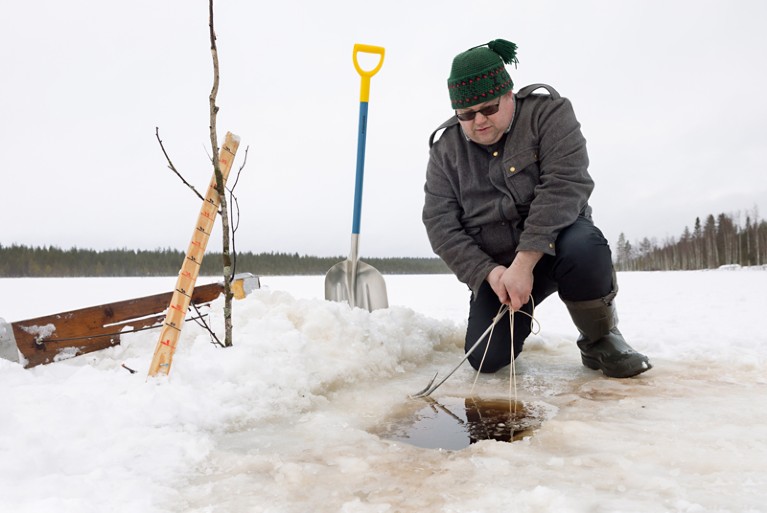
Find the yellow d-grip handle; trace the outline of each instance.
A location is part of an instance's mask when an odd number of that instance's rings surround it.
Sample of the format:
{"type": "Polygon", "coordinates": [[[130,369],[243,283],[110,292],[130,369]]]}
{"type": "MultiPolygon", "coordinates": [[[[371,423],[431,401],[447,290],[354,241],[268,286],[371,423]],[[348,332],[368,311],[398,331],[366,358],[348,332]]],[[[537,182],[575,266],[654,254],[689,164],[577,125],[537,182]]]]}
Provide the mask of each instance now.
{"type": "Polygon", "coordinates": [[[361,44],[355,44],[353,51],[353,60],[355,68],[361,77],[360,102],[368,102],[370,91],[370,78],[376,74],[382,67],[384,60],[385,50],[383,47],[361,44]],[[360,52],[380,55],[380,59],[377,65],[370,71],[364,70],[360,67],[357,56],[360,52]]]}

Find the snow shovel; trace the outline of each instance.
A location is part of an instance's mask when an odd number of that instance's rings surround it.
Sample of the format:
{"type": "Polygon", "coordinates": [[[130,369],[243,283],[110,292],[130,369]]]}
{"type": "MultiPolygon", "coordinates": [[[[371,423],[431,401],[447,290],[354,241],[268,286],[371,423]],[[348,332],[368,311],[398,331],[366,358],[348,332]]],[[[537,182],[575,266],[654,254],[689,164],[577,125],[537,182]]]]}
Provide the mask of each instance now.
{"type": "Polygon", "coordinates": [[[358,254],[365,150],[368,104],[371,77],[379,71],[383,64],[385,49],[381,47],[359,44],[354,44],[353,59],[355,68],[361,77],[360,105],[357,156],[351,249],[348,259],[335,265],[327,272],[325,280],[325,299],[333,301],[348,302],[351,307],[365,308],[369,311],[388,307],[388,302],[385,282],[380,272],[370,265],[358,259],[358,254]],[[359,52],[379,55],[380,59],[375,68],[369,71],[361,69],[358,60],[359,52]]]}

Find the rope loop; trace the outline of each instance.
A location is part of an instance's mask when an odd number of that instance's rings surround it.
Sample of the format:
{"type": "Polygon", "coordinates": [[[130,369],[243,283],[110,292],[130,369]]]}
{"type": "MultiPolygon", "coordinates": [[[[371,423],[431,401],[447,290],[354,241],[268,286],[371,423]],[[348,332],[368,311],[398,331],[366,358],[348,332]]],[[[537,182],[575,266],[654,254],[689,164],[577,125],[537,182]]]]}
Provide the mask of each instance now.
{"type": "MultiPolygon", "coordinates": [[[[516,413],[517,395],[514,340],[514,330],[515,314],[519,313],[530,317],[530,326],[531,334],[538,335],[541,330],[541,324],[535,317],[535,302],[532,296],[529,296],[532,306],[530,314],[521,310],[513,311],[509,308],[510,336],[510,351],[511,357],[510,368],[509,401],[514,401],[514,413],[516,413]]],[[[506,313],[507,306],[502,304],[493,319],[493,325],[491,329],[483,355],[478,368],[471,388],[470,395],[474,395],[474,391],[490,345],[496,324],[502,315],[506,313]]]]}

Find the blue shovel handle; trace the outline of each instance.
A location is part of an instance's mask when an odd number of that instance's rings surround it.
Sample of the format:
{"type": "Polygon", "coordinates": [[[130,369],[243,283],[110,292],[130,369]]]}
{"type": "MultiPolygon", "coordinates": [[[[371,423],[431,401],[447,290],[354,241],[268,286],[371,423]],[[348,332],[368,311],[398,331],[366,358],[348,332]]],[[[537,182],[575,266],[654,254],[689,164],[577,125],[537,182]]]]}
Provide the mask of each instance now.
{"type": "Polygon", "coordinates": [[[354,204],[352,234],[359,235],[360,231],[363,181],[366,141],[366,132],[368,112],[368,105],[371,77],[377,73],[383,65],[385,49],[381,47],[361,44],[354,44],[353,59],[355,68],[361,77],[360,102],[360,107],[358,129],[358,139],[356,169],[354,204]],[[358,61],[358,53],[370,53],[380,55],[380,60],[373,70],[363,70],[358,61]]]}

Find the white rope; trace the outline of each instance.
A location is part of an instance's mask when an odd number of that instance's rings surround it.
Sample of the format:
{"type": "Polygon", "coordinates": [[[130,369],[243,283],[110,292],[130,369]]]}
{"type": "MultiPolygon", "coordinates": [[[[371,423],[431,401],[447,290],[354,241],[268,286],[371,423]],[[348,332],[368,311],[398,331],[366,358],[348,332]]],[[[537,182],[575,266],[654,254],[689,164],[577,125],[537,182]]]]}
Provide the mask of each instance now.
{"type": "MultiPolygon", "coordinates": [[[[513,385],[513,412],[515,418],[516,416],[517,397],[516,374],[515,364],[516,358],[515,358],[514,335],[514,316],[516,312],[511,311],[510,316],[510,331],[511,357],[510,373],[509,396],[509,401],[512,402],[512,383],[513,385]]],[[[512,410],[511,403],[510,405],[510,411],[512,410]]],[[[509,428],[513,431],[513,428],[509,428]]]]}
{"type": "MultiPolygon", "coordinates": [[[[510,408],[516,416],[516,409],[518,396],[516,378],[515,358],[514,335],[514,317],[517,312],[510,311],[510,350],[511,358],[510,367],[509,396],[510,408]]],[[[473,397],[475,388],[489,348],[495,326],[493,325],[481,360],[479,365],[469,394],[473,397]]],[[[531,321],[530,329],[532,334],[537,335],[540,331],[541,327],[540,323],[535,317],[535,303],[533,297],[530,296],[532,307],[530,314],[520,310],[518,312],[530,317],[531,321]],[[537,330],[534,328],[537,324],[537,330]]],[[[501,311],[504,307],[502,304],[496,316],[500,315],[501,311]]]]}

